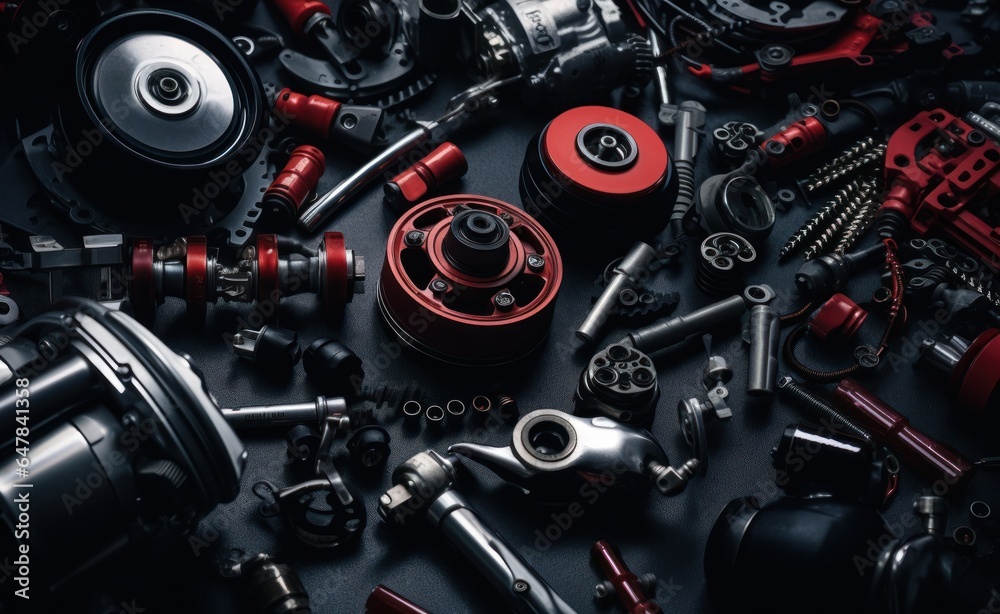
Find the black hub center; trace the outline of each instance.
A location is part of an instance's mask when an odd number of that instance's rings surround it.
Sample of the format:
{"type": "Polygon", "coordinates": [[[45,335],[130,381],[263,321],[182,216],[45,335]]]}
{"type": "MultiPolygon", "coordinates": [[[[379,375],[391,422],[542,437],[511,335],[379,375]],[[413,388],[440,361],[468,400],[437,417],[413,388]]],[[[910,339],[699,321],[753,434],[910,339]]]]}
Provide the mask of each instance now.
{"type": "Polygon", "coordinates": [[[509,227],[498,215],[476,210],[466,210],[455,215],[444,243],[444,253],[452,264],[463,271],[481,276],[493,275],[503,270],[509,260],[509,227]]]}

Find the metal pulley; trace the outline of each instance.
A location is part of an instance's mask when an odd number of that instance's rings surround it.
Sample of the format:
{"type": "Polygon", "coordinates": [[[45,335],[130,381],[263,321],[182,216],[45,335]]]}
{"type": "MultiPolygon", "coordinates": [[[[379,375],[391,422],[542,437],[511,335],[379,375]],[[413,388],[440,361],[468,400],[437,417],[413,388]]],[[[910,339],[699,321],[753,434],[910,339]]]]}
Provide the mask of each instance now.
{"type": "Polygon", "coordinates": [[[666,226],[677,191],[676,174],[665,146],[655,131],[637,117],[616,109],[600,106],[583,106],[564,112],[547,125],[529,144],[520,175],[520,193],[526,209],[562,240],[594,246],[593,229],[600,228],[601,244],[627,245],[635,240],[654,236],[666,226]]]}
{"type": "Polygon", "coordinates": [[[378,302],[384,320],[406,345],[426,355],[455,364],[481,366],[508,363],[534,351],[547,337],[562,276],[562,260],[550,235],[520,209],[501,201],[473,195],[457,195],[432,199],[406,213],[390,232],[385,263],[379,280],[378,302]]]}

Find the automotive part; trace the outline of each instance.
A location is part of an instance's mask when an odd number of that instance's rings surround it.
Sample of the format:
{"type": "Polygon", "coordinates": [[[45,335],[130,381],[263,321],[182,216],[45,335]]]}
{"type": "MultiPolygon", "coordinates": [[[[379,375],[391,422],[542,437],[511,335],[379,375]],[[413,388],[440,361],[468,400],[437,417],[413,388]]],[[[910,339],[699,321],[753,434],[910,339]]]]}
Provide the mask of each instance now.
{"type": "Polygon", "coordinates": [[[703,338],[708,360],[703,372],[702,383],[706,391],[706,400],[702,401],[695,397],[679,400],[677,408],[678,418],[681,433],[687,444],[691,447],[693,456],[698,462],[698,475],[707,475],[708,459],[706,424],[709,420],[729,421],[733,414],[726,401],[728,397],[728,389],[725,385],[732,377],[732,372],[725,358],[719,355],[713,355],[711,349],[711,335],[706,334],[703,338]]]}
{"type": "Polygon", "coordinates": [[[595,586],[595,596],[599,599],[606,599],[616,596],[629,614],[655,614],[661,612],[660,606],[646,593],[655,593],[657,578],[651,574],[644,574],[641,578],[630,570],[623,560],[616,546],[604,540],[595,543],[591,549],[591,559],[608,579],[595,586]]]}
{"type": "Polygon", "coordinates": [[[643,86],[648,82],[653,70],[650,44],[640,36],[630,33],[617,5],[610,0],[594,0],[584,3],[568,0],[522,3],[511,0],[498,0],[477,6],[466,2],[467,15],[471,18],[472,27],[463,29],[463,58],[481,82],[515,76],[520,80],[523,97],[529,101],[547,99],[561,106],[605,94],[620,85],[643,86]]]}
{"type": "Polygon", "coordinates": [[[814,335],[823,342],[832,341],[848,341],[853,338],[867,317],[867,312],[847,296],[839,293],[834,295],[823,304],[811,317],[808,325],[810,333],[814,335]]]}
{"type": "Polygon", "coordinates": [[[614,268],[610,279],[582,323],[576,331],[577,338],[588,344],[593,343],[620,300],[623,293],[629,291],[635,292],[652,273],[650,266],[656,258],[656,250],[644,242],[636,242],[625,256],[614,268]]]}
{"type": "Polygon", "coordinates": [[[671,467],[661,447],[646,430],[621,424],[605,417],[583,418],[552,409],[539,409],[523,416],[514,427],[511,444],[506,447],[491,447],[468,443],[453,444],[448,451],[479,462],[532,497],[547,502],[559,503],[570,499],[590,477],[604,474],[613,477],[611,486],[618,492],[646,492],[653,484],[664,496],[678,495],[698,468],[698,460],[691,459],[679,468],[671,467]]]}
{"type": "Polygon", "coordinates": [[[56,310],[5,330],[0,350],[0,414],[11,427],[3,439],[3,470],[9,478],[0,485],[0,512],[7,528],[9,552],[16,552],[15,527],[18,523],[18,500],[31,501],[31,579],[36,590],[55,589],[114,554],[159,536],[183,535],[194,530],[199,520],[220,503],[232,501],[237,495],[247,452],[206,390],[199,371],[187,359],[171,351],[162,342],[127,315],[81,299],[64,299],[56,310]],[[93,475],[101,480],[85,498],[76,497],[78,478],[93,475]],[[30,457],[14,452],[26,444],[15,439],[15,425],[30,432],[30,457]],[[96,474],[93,467],[112,468],[96,474]]]}
{"type": "Polygon", "coordinates": [[[438,190],[442,185],[465,175],[468,169],[468,164],[461,150],[453,143],[445,142],[402,172],[391,179],[384,187],[384,200],[394,212],[400,214],[424,200],[428,195],[438,190]]]}
{"type": "Polygon", "coordinates": [[[144,322],[153,321],[156,305],[168,297],[178,297],[187,301],[188,313],[196,320],[204,320],[207,304],[221,299],[226,301],[267,303],[274,314],[282,296],[305,292],[315,293],[329,314],[338,315],[356,293],[364,292],[365,269],[363,257],[345,248],[343,234],[328,231],[317,249],[307,247],[295,241],[271,234],[258,235],[255,247],[245,247],[233,265],[226,265],[218,261],[218,249],[209,247],[205,237],[183,237],[171,244],[154,249],[153,241],[146,239],[133,240],[131,251],[131,274],[129,296],[137,319],[144,322]]]}
{"type": "Polygon", "coordinates": [[[725,232],[720,232],[708,236],[701,244],[700,248],[696,280],[698,287],[710,297],[717,298],[729,295],[739,291],[744,286],[743,271],[757,259],[757,252],[748,240],[736,234],[725,232]]]}
{"type": "Polygon", "coordinates": [[[378,585],[369,596],[365,605],[365,610],[366,614],[431,614],[431,613],[406,599],[393,591],[382,585],[378,585]]]}
{"type": "Polygon", "coordinates": [[[352,350],[342,343],[331,338],[325,337],[316,340],[308,347],[303,356],[303,365],[309,380],[327,394],[341,394],[347,396],[356,396],[363,393],[364,372],[361,359],[352,350]]]}
{"type": "Polygon", "coordinates": [[[283,227],[289,225],[297,216],[299,211],[310,196],[314,195],[326,167],[326,159],[321,150],[309,145],[301,145],[293,150],[289,157],[288,161],[265,192],[262,201],[263,213],[270,216],[273,222],[283,227]]]}
{"type": "Polygon", "coordinates": [[[346,399],[339,397],[321,397],[316,398],[313,402],[241,407],[237,408],[222,408],[222,413],[229,424],[236,429],[281,427],[298,424],[315,425],[322,428],[328,417],[346,415],[348,411],[346,399]]]}
{"type": "Polygon", "coordinates": [[[278,93],[273,111],[281,118],[287,119],[294,125],[318,136],[352,148],[364,151],[387,144],[382,126],[383,120],[383,110],[377,107],[344,104],[318,95],[306,96],[285,88],[278,93]]]}
{"type": "MultiPolygon", "coordinates": [[[[269,186],[268,160],[272,152],[265,130],[267,109],[262,84],[240,51],[226,38],[200,21],[168,11],[139,10],[119,14],[100,23],[81,42],[72,63],[72,80],[62,83],[51,126],[36,117],[41,109],[23,109],[21,120],[34,131],[20,140],[25,159],[11,158],[12,170],[26,163],[49,199],[75,225],[133,236],[154,235],[159,238],[182,232],[206,232],[237,246],[246,243],[259,215],[260,189],[269,186]],[[103,191],[111,184],[123,193],[142,194],[144,207],[133,207],[133,199],[108,199],[103,191]]],[[[6,202],[3,208],[6,222],[33,233],[38,222],[22,203],[6,202]]]]}
{"type": "Polygon", "coordinates": [[[390,232],[385,263],[380,277],[377,300],[385,322],[405,345],[427,356],[456,364],[485,366],[507,363],[532,352],[547,336],[562,275],[561,257],[549,234],[521,210],[501,201],[469,194],[434,198],[405,213],[390,232]]]}
{"type": "Polygon", "coordinates": [[[287,72],[307,89],[327,97],[352,103],[366,103],[387,100],[411,87],[426,88],[428,83],[421,79],[416,64],[416,52],[407,36],[404,5],[391,0],[345,0],[335,3],[335,12],[322,0],[272,0],[295,34],[313,43],[312,47],[323,55],[319,59],[287,47],[280,53],[279,60],[287,72]]]}
{"type": "Polygon", "coordinates": [[[329,549],[341,547],[357,539],[363,531],[367,523],[367,512],[363,501],[343,480],[333,463],[333,445],[336,438],[351,427],[351,419],[343,414],[328,414],[322,425],[321,438],[316,455],[315,478],[281,489],[266,480],[259,481],[253,485],[253,493],[262,500],[258,508],[260,514],[267,518],[280,516],[291,532],[304,544],[321,549],[329,549]]]}
{"type": "Polygon", "coordinates": [[[293,368],[299,361],[302,353],[298,343],[298,335],[293,331],[273,325],[265,325],[258,330],[244,329],[232,337],[232,346],[236,355],[251,362],[257,370],[265,374],[288,378],[291,374],[293,368]]]}
{"type": "Polygon", "coordinates": [[[697,196],[697,208],[703,228],[710,233],[733,233],[757,245],[762,244],[770,234],[775,220],[775,208],[769,197],[753,176],[729,173],[711,177],[702,183],[697,196]]]}
{"type": "Polygon", "coordinates": [[[648,426],[652,423],[656,406],[661,395],[655,367],[649,357],[633,348],[618,344],[613,344],[594,355],[582,373],[575,397],[575,413],[584,416],[603,415],[623,423],[648,426]]]}
{"type": "Polygon", "coordinates": [[[412,518],[422,517],[441,532],[490,582],[513,611],[528,614],[574,614],[574,610],[478,515],[456,488],[456,466],[459,460],[452,456],[443,457],[433,450],[419,453],[397,467],[392,474],[393,486],[380,498],[378,510],[383,521],[400,526],[414,527],[405,523],[412,518]]]}
{"type": "Polygon", "coordinates": [[[987,417],[1000,409],[1000,371],[997,367],[1000,362],[1000,330],[988,329],[971,342],[958,336],[938,336],[924,340],[920,347],[921,356],[917,363],[947,381],[949,394],[954,404],[962,410],[977,416],[987,417]]]}
{"type": "Polygon", "coordinates": [[[298,575],[291,566],[277,561],[268,554],[247,555],[241,551],[235,549],[221,566],[221,574],[227,577],[243,577],[246,588],[246,601],[258,614],[311,614],[311,609],[309,596],[298,575]]]}
{"type": "Polygon", "coordinates": [[[561,113],[529,142],[519,180],[519,189],[524,207],[561,241],[594,250],[589,231],[598,225],[602,230],[602,244],[611,247],[628,245],[637,239],[652,238],[666,226],[670,215],[670,204],[677,195],[677,176],[665,146],[655,131],[637,117],[620,110],[602,106],[581,106],[561,113]]]}
{"type": "Polygon", "coordinates": [[[780,317],[776,309],[770,305],[755,305],[750,310],[747,332],[750,353],[748,363],[748,376],[747,393],[752,396],[773,396],[778,368],[778,353],[780,346],[780,317]]]}

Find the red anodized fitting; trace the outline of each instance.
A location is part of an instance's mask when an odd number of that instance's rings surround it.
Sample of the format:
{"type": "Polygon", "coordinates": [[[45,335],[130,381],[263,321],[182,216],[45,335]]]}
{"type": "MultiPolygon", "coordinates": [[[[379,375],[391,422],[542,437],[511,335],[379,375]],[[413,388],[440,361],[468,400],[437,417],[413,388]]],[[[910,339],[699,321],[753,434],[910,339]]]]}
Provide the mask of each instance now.
{"type": "Polygon", "coordinates": [[[809,331],[823,341],[848,340],[855,335],[867,317],[867,312],[845,294],[837,293],[824,303],[817,311],[809,323],[809,331]]]}
{"type": "Polygon", "coordinates": [[[333,123],[341,107],[341,103],[318,95],[308,96],[294,92],[290,88],[285,88],[278,93],[274,108],[276,114],[291,121],[296,126],[325,138],[329,138],[333,123]]]}
{"type": "Polygon", "coordinates": [[[207,311],[208,289],[208,247],[206,237],[201,236],[186,237],[185,276],[185,297],[188,313],[192,319],[198,322],[204,321],[207,311]]]}
{"type": "Polygon", "coordinates": [[[378,585],[372,592],[366,602],[365,607],[366,614],[431,614],[427,611],[382,585],[378,585]]]}
{"type": "Polygon", "coordinates": [[[278,301],[280,297],[279,266],[279,254],[276,234],[262,234],[257,236],[256,255],[256,273],[255,277],[256,287],[256,300],[260,303],[271,301],[278,301]]]}
{"type": "Polygon", "coordinates": [[[398,213],[416,204],[445,183],[465,175],[468,169],[468,163],[461,150],[454,143],[446,142],[389,181],[384,187],[385,201],[398,213]]]}
{"type": "Polygon", "coordinates": [[[263,197],[263,204],[284,221],[291,221],[311,193],[315,191],[325,170],[326,162],[325,156],[318,148],[308,145],[301,145],[293,150],[287,163],[268,188],[263,197]]]}
{"type": "Polygon", "coordinates": [[[344,234],[337,232],[325,232],[320,254],[321,278],[320,298],[326,308],[333,310],[342,309],[353,297],[352,282],[348,277],[349,272],[348,253],[345,246],[344,234]]]}
{"type": "Polygon", "coordinates": [[[979,335],[972,343],[962,357],[952,374],[950,385],[952,397],[962,409],[975,415],[983,415],[987,410],[996,411],[1000,406],[1000,329],[990,329],[979,335]]]}
{"type": "Polygon", "coordinates": [[[154,321],[156,302],[156,295],[154,277],[154,269],[155,249],[152,239],[142,238],[132,241],[129,289],[128,294],[134,318],[148,327],[154,321]]]}
{"type": "Polygon", "coordinates": [[[778,168],[799,160],[826,147],[828,136],[827,129],[817,117],[806,117],[795,122],[763,143],[759,147],[771,168],[778,168]]]}
{"type": "Polygon", "coordinates": [[[598,564],[612,586],[620,602],[630,614],[650,614],[662,612],[660,607],[654,600],[647,597],[640,578],[630,570],[618,553],[615,547],[608,541],[602,540],[595,543],[591,550],[592,559],[598,564]]]}
{"type": "Polygon", "coordinates": [[[331,11],[328,5],[320,0],[273,0],[275,5],[283,15],[290,26],[295,33],[300,36],[306,36],[305,28],[310,19],[318,13],[330,15],[331,11]]]}
{"type": "Polygon", "coordinates": [[[390,232],[385,262],[380,275],[377,300],[385,322],[405,344],[424,354],[453,364],[482,366],[504,364],[524,356],[541,345],[548,333],[562,276],[561,258],[552,237],[521,209],[502,201],[474,195],[455,195],[431,199],[405,213],[390,232]]]}

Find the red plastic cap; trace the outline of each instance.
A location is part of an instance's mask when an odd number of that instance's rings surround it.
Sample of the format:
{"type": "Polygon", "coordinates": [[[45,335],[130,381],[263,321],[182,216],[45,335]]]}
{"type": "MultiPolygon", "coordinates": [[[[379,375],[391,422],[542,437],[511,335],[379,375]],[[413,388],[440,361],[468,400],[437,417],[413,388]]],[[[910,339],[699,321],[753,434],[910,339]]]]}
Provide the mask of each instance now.
{"type": "Polygon", "coordinates": [[[275,114],[296,126],[329,139],[331,127],[336,116],[341,106],[341,103],[318,95],[306,96],[285,88],[278,95],[274,108],[275,114]]]}
{"type": "Polygon", "coordinates": [[[468,169],[468,163],[462,151],[453,143],[445,142],[415,164],[392,179],[386,187],[385,196],[390,205],[398,209],[415,205],[442,185],[465,174],[468,169]]]}
{"type": "Polygon", "coordinates": [[[848,340],[854,336],[865,320],[868,314],[856,303],[846,295],[838,293],[834,295],[822,305],[809,322],[809,331],[823,341],[848,340]]]}
{"type": "Polygon", "coordinates": [[[290,214],[294,214],[302,205],[313,191],[317,189],[318,183],[324,172],[326,163],[325,156],[318,148],[308,145],[302,145],[293,150],[288,162],[269,187],[264,196],[264,202],[271,202],[276,201],[290,214]]]}
{"type": "Polygon", "coordinates": [[[309,20],[318,13],[329,15],[332,13],[329,7],[326,3],[319,0],[272,0],[282,14],[287,22],[295,33],[300,36],[306,36],[305,28],[309,20]]]}

